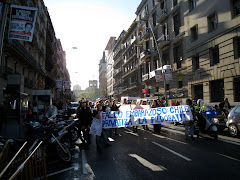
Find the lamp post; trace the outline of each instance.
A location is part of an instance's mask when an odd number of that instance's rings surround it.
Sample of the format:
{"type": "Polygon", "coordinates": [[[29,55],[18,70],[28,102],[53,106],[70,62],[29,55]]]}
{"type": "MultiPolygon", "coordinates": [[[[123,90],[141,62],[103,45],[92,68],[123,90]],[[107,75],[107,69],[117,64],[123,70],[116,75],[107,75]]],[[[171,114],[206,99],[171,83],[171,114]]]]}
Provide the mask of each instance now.
{"type": "MultiPolygon", "coordinates": [[[[155,43],[157,47],[157,51],[159,56],[159,59],[161,63],[162,73],[163,77],[164,89],[164,93],[166,104],[167,107],[168,105],[167,99],[166,88],[166,83],[165,70],[163,68],[162,53],[159,49],[157,43],[157,41],[152,28],[150,23],[149,20],[145,19],[141,19],[140,24],[141,22],[142,21],[147,22],[149,24],[152,35],[155,43]]],[[[160,82],[159,84],[159,89],[160,87],[160,82]]]]}

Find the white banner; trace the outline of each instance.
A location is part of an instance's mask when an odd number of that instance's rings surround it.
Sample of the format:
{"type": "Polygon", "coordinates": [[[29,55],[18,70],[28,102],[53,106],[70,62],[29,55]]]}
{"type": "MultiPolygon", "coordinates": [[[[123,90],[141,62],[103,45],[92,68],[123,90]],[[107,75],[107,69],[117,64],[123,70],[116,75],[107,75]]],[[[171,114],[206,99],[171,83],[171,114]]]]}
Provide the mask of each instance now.
{"type": "Polygon", "coordinates": [[[131,126],[136,126],[153,124],[157,124],[169,122],[173,122],[188,121],[193,119],[193,114],[192,116],[191,108],[188,106],[173,106],[169,107],[165,107],[153,108],[143,109],[145,108],[132,110],[129,107],[128,111],[124,106],[124,110],[119,111],[103,112],[101,113],[102,121],[102,127],[105,128],[115,128],[131,126]]]}
{"type": "Polygon", "coordinates": [[[8,38],[10,39],[14,39],[27,41],[32,42],[33,35],[35,24],[37,12],[37,8],[31,7],[21,6],[15,5],[11,5],[11,13],[9,27],[9,31],[8,38]]]}
{"type": "Polygon", "coordinates": [[[102,121],[100,119],[94,118],[93,118],[91,126],[89,133],[90,134],[94,135],[101,136],[102,128],[102,121]]]}

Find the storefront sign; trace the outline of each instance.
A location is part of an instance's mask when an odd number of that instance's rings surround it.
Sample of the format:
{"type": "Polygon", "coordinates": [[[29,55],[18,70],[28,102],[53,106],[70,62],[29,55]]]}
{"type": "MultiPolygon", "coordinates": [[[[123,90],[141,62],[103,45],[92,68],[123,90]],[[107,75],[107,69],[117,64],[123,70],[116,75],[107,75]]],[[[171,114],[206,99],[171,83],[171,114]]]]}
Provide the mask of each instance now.
{"type": "Polygon", "coordinates": [[[21,75],[20,74],[16,74],[14,75],[8,75],[7,78],[8,85],[21,85],[21,75]]]}

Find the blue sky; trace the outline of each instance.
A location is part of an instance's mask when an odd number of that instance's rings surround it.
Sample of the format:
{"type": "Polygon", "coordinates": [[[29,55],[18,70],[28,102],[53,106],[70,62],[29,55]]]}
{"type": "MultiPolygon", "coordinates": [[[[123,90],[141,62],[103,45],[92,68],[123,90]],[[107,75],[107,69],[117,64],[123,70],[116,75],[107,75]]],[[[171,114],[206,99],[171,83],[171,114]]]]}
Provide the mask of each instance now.
{"type": "Polygon", "coordinates": [[[45,4],[48,8],[49,13],[52,20],[56,35],[57,38],[61,39],[62,45],[67,55],[67,67],[70,73],[72,84],[80,84],[84,90],[88,85],[88,80],[94,79],[98,79],[98,65],[99,61],[102,57],[102,54],[110,37],[113,36],[118,37],[123,30],[127,30],[136,17],[135,13],[137,8],[141,1],[142,0],[68,0],[44,0],[45,4]],[[78,50],[73,50],[72,47],[78,47],[78,50]]]}

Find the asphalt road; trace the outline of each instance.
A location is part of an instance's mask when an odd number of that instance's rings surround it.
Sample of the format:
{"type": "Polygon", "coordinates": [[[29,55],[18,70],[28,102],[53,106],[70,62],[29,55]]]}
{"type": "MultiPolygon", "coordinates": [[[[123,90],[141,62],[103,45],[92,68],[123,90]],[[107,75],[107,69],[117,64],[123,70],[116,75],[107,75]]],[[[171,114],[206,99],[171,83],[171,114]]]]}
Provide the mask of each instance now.
{"type": "Polygon", "coordinates": [[[73,156],[73,160],[71,164],[67,165],[56,159],[47,159],[48,179],[57,179],[61,180],[65,179],[78,180],[82,179],[117,180],[132,179],[130,180],[151,179],[209,179],[239,179],[240,175],[240,138],[230,138],[224,134],[219,136],[219,140],[216,141],[206,135],[201,136],[199,139],[193,140],[189,139],[185,141],[184,136],[184,129],[181,125],[176,127],[171,124],[165,124],[161,130],[160,136],[152,132],[152,126],[150,126],[150,131],[143,130],[141,126],[137,133],[133,133],[132,128],[124,128],[118,129],[119,136],[112,134],[110,139],[112,146],[108,147],[103,145],[102,152],[97,151],[95,143],[95,136],[92,137],[92,143],[87,147],[82,144],[79,140],[71,150],[73,156]]]}

